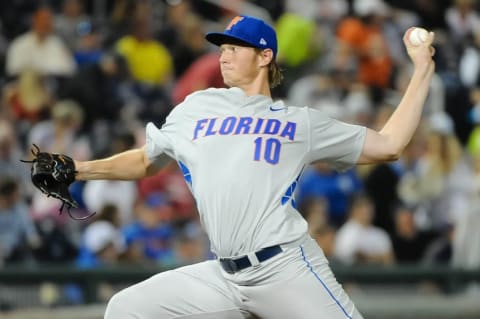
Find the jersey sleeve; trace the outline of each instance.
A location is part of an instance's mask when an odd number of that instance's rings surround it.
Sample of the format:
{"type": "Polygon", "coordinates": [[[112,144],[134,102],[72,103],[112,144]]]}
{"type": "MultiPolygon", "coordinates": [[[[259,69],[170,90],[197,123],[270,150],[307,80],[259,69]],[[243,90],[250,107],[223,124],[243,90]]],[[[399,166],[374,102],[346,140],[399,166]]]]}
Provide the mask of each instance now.
{"type": "Polygon", "coordinates": [[[166,154],[172,158],[175,158],[174,145],[176,138],[180,114],[180,104],[174,108],[174,110],[168,115],[164,124],[159,128],[151,122],[146,125],[146,153],[148,158],[151,162],[155,162],[162,154],[166,154]]]}
{"type": "Polygon", "coordinates": [[[323,113],[317,110],[307,108],[309,128],[309,148],[307,158],[310,162],[320,161],[324,161],[330,164],[337,170],[345,170],[356,164],[360,156],[363,149],[366,133],[366,127],[346,123],[330,118],[323,113]]]}

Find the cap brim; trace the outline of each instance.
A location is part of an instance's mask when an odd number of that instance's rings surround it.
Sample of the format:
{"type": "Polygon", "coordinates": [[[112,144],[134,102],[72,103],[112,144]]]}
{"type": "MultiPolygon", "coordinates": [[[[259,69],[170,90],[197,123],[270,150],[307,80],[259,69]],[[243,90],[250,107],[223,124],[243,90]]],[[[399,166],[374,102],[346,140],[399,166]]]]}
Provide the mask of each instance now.
{"type": "Polygon", "coordinates": [[[230,35],[229,35],[222,33],[210,33],[206,34],[205,39],[211,43],[217,46],[222,46],[220,45],[228,43],[231,44],[237,44],[246,46],[255,47],[255,46],[241,38],[230,35]]]}

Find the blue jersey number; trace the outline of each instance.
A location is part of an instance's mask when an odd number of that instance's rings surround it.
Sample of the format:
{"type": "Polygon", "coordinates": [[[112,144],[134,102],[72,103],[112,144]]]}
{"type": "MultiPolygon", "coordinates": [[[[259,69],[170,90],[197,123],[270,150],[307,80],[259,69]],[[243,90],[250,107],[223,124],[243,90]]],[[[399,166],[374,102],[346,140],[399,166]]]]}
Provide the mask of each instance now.
{"type": "Polygon", "coordinates": [[[263,157],[266,162],[270,164],[277,164],[279,160],[281,145],[280,141],[275,138],[269,138],[264,141],[262,137],[259,137],[254,141],[255,145],[254,161],[260,161],[263,152],[263,157]]]}

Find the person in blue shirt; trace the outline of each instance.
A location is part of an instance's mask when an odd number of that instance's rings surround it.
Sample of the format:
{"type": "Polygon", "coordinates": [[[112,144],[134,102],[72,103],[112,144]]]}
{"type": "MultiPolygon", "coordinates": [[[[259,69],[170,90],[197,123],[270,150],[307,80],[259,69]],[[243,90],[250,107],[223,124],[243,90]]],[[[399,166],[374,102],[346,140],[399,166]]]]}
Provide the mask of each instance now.
{"type": "Polygon", "coordinates": [[[363,183],[354,169],[341,172],[330,169],[325,163],[317,163],[306,171],[299,181],[297,199],[300,205],[308,198],[325,198],[327,202],[328,219],[330,224],[338,228],[345,221],[349,203],[352,196],[363,189],[363,183]]]}
{"type": "Polygon", "coordinates": [[[173,253],[172,249],[174,233],[173,229],[168,220],[169,220],[172,214],[172,209],[165,196],[160,193],[151,193],[137,209],[137,213],[138,219],[131,224],[124,227],[122,231],[125,241],[130,256],[137,256],[145,261],[149,261],[167,264],[171,263],[173,257],[173,253]]]}
{"type": "Polygon", "coordinates": [[[20,198],[18,184],[13,178],[0,176],[0,265],[4,262],[17,261],[21,261],[31,256],[28,251],[38,247],[41,243],[40,238],[37,232],[34,224],[29,214],[28,207],[24,201],[20,198]]]}

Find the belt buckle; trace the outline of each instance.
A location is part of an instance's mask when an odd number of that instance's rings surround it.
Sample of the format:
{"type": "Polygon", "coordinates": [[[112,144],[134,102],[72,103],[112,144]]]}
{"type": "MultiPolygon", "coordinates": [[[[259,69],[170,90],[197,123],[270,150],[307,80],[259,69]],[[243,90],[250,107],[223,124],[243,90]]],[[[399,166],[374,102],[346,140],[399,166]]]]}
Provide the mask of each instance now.
{"type": "Polygon", "coordinates": [[[238,269],[237,265],[233,259],[228,259],[228,263],[232,270],[232,273],[234,273],[238,271],[238,269]]]}
{"type": "Polygon", "coordinates": [[[226,269],[226,272],[230,274],[233,274],[238,271],[238,269],[237,265],[233,259],[229,258],[226,258],[221,261],[226,264],[228,269],[226,269]]]}

